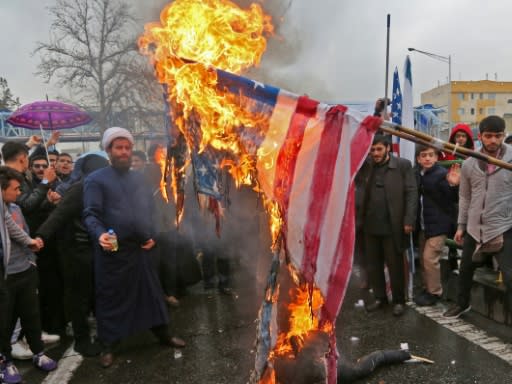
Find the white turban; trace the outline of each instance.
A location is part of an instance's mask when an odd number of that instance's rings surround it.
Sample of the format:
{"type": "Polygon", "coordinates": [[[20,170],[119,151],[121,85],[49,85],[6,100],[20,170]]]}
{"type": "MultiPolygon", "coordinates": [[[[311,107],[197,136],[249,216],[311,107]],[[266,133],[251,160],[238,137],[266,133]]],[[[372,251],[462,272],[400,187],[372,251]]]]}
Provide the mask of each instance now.
{"type": "Polygon", "coordinates": [[[134,142],[134,139],[131,133],[127,129],[119,127],[112,127],[105,130],[102,140],[102,145],[104,150],[108,149],[112,142],[116,139],[120,138],[124,138],[130,141],[133,146],[134,142]]]}

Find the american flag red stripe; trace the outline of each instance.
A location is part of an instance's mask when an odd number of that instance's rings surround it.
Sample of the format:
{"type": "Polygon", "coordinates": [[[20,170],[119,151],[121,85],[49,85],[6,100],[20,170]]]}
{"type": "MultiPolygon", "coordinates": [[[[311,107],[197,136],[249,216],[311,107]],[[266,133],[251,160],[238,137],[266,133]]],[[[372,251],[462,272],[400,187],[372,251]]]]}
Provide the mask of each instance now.
{"type": "MultiPolygon", "coordinates": [[[[325,125],[320,138],[319,147],[322,149],[318,153],[314,163],[313,179],[311,181],[311,194],[307,211],[307,221],[304,230],[304,244],[305,252],[301,266],[301,270],[306,280],[313,283],[317,268],[318,251],[320,244],[320,234],[325,221],[330,195],[326,192],[332,189],[335,168],[339,150],[339,145],[342,135],[343,126],[339,124],[334,114],[329,111],[326,117],[325,125]]],[[[341,110],[337,109],[342,115],[347,110],[344,106],[341,110]]]]}
{"type": "Polygon", "coordinates": [[[295,113],[292,116],[283,144],[280,149],[277,160],[277,165],[275,170],[274,197],[281,204],[281,208],[285,213],[288,209],[289,201],[292,184],[294,177],[295,167],[299,151],[302,145],[305,129],[310,119],[314,116],[318,102],[305,97],[298,97],[295,113]]]}
{"type": "MultiPolygon", "coordinates": [[[[241,105],[268,118],[269,125],[264,135],[255,139],[249,135],[244,136],[249,142],[248,148],[257,148],[257,165],[259,186],[267,198],[278,203],[284,220],[283,235],[284,247],[292,265],[306,282],[313,283],[320,289],[324,298],[324,305],[321,312],[321,320],[334,323],[344,297],[351,270],[355,228],[354,205],[354,177],[368,153],[373,137],[381,122],[380,118],[364,116],[343,106],[326,104],[292,94],[284,90],[257,82],[218,70],[218,88],[240,96],[241,105]]],[[[263,374],[270,351],[276,344],[275,311],[265,302],[260,313],[260,323],[255,367],[259,374],[263,374]]],[[[334,331],[331,335],[331,351],[328,363],[328,383],[336,383],[336,352],[334,331]]],[[[276,282],[274,270],[269,277],[269,282],[276,282]]],[[[276,287],[274,283],[266,287],[272,291],[276,287]]]]}
{"type": "MultiPolygon", "coordinates": [[[[313,282],[319,287],[324,297],[323,319],[334,323],[344,297],[351,270],[355,233],[354,190],[353,185],[355,174],[365,159],[372,141],[373,135],[380,123],[380,119],[372,117],[364,119],[362,115],[343,106],[331,106],[317,102],[314,115],[296,116],[299,103],[303,103],[305,99],[281,92],[275,106],[267,136],[259,148],[258,173],[260,184],[267,196],[284,204],[286,248],[292,263],[306,281],[313,282]]],[[[331,339],[333,353],[329,362],[329,383],[336,383],[336,359],[335,336],[331,339]]]]}
{"type": "MultiPolygon", "coordinates": [[[[328,320],[333,321],[339,312],[348,285],[354,248],[355,234],[355,213],[354,190],[352,184],[348,190],[345,205],[345,212],[341,226],[339,231],[335,254],[337,255],[334,259],[330,269],[331,273],[329,280],[331,284],[329,285],[323,310],[323,314],[328,320]]],[[[376,120],[369,117],[362,121],[361,127],[356,133],[353,138],[353,144],[350,148],[352,162],[351,163],[350,176],[353,184],[353,177],[365,160],[368,150],[367,145],[357,145],[361,143],[371,144],[373,137],[373,128],[376,120]]]]}

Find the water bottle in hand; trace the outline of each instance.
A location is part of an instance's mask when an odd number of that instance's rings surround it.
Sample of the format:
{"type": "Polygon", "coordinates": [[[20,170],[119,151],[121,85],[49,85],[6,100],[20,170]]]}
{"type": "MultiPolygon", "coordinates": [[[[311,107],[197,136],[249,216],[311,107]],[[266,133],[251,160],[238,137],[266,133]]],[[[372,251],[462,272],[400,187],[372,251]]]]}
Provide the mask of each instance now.
{"type": "Polygon", "coordinates": [[[113,229],[110,229],[109,228],[108,233],[112,247],[112,250],[110,251],[115,252],[119,250],[117,236],[115,233],[113,229]]]}

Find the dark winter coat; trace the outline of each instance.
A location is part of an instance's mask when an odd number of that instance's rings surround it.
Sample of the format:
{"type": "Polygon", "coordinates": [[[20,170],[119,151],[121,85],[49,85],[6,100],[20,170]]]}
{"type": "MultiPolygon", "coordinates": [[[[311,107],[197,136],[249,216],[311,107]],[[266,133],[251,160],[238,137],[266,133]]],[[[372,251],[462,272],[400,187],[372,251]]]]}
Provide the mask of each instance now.
{"type": "Polygon", "coordinates": [[[29,179],[24,175],[24,177],[20,187],[21,193],[19,197],[17,198],[16,203],[21,209],[32,235],[35,231],[46,218],[54,207],[54,205],[47,200],[47,194],[52,185],[46,184],[42,184],[29,179]]]}
{"type": "Polygon", "coordinates": [[[153,221],[153,203],[151,191],[145,184],[142,173],[130,171],[124,172],[111,167],[107,167],[94,172],[84,180],[84,222],[95,245],[94,271],[96,294],[96,310],[98,337],[102,342],[111,343],[137,332],[168,323],[168,311],[163,300],[164,294],[151,260],[155,255],[156,249],[144,250],[140,246],[155,236],[153,221]],[[111,227],[117,235],[119,248],[117,252],[107,252],[102,250],[96,240],[111,227]]]}
{"type": "Polygon", "coordinates": [[[456,229],[456,207],[458,191],[458,186],[451,187],[446,179],[448,171],[444,168],[436,164],[421,176],[420,169],[417,169],[416,174],[419,196],[422,201],[419,206],[418,211],[418,218],[423,212],[423,221],[425,238],[428,238],[440,235],[445,235],[452,236],[456,229]]]}
{"type": "MultiPolygon", "coordinates": [[[[394,242],[398,252],[402,252],[405,248],[406,242],[406,237],[404,233],[404,225],[410,225],[414,227],[416,222],[418,195],[417,186],[412,166],[409,160],[391,156],[389,161],[386,166],[386,171],[384,179],[384,188],[386,195],[387,205],[390,215],[392,235],[394,242]]],[[[362,190],[363,195],[362,199],[363,203],[359,213],[360,217],[357,223],[363,223],[367,212],[368,206],[370,186],[369,183],[373,170],[373,162],[368,162],[362,167],[360,177],[366,187],[362,190]]]]}
{"type": "Polygon", "coordinates": [[[55,209],[41,226],[36,230],[36,236],[40,236],[46,241],[64,228],[68,229],[72,232],[73,240],[83,242],[89,242],[89,234],[82,221],[83,201],[83,181],[76,182],[68,189],[55,209]]]}

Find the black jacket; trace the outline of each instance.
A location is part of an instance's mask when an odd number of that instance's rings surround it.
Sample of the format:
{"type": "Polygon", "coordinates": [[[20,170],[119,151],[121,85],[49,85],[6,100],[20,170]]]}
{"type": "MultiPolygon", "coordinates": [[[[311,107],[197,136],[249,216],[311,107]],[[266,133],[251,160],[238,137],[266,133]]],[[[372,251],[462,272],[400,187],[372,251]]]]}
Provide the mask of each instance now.
{"type": "MultiPolygon", "coordinates": [[[[406,241],[406,237],[404,233],[404,225],[410,225],[414,227],[416,223],[418,198],[416,181],[414,176],[414,172],[410,161],[406,159],[391,156],[389,161],[386,165],[386,171],[384,179],[384,188],[386,195],[387,205],[390,215],[392,236],[398,253],[405,249],[406,241]]],[[[363,187],[362,191],[362,203],[361,208],[358,213],[358,223],[363,224],[369,207],[368,202],[371,188],[369,184],[373,171],[373,162],[369,162],[364,164],[358,177],[363,187]]]]}
{"type": "Polygon", "coordinates": [[[72,233],[72,241],[83,242],[89,242],[89,235],[82,221],[83,201],[83,181],[78,181],[70,186],[55,209],[51,213],[44,223],[42,223],[36,232],[36,236],[40,236],[44,241],[50,238],[63,228],[69,229],[72,233]]]}
{"type": "Polygon", "coordinates": [[[23,174],[23,181],[20,186],[21,192],[20,196],[17,198],[16,203],[21,209],[26,221],[32,235],[39,226],[46,218],[54,207],[54,205],[48,201],[47,194],[52,185],[38,183],[33,180],[30,180],[23,174]]]}
{"type": "MultiPolygon", "coordinates": [[[[418,184],[419,197],[422,199],[423,215],[424,233],[426,238],[442,235],[452,236],[456,228],[456,222],[458,186],[450,187],[446,179],[448,171],[443,167],[436,164],[422,175],[419,169],[416,170],[416,176],[418,184]]],[[[421,210],[421,200],[418,210],[418,220],[420,220],[421,210]]]]}

